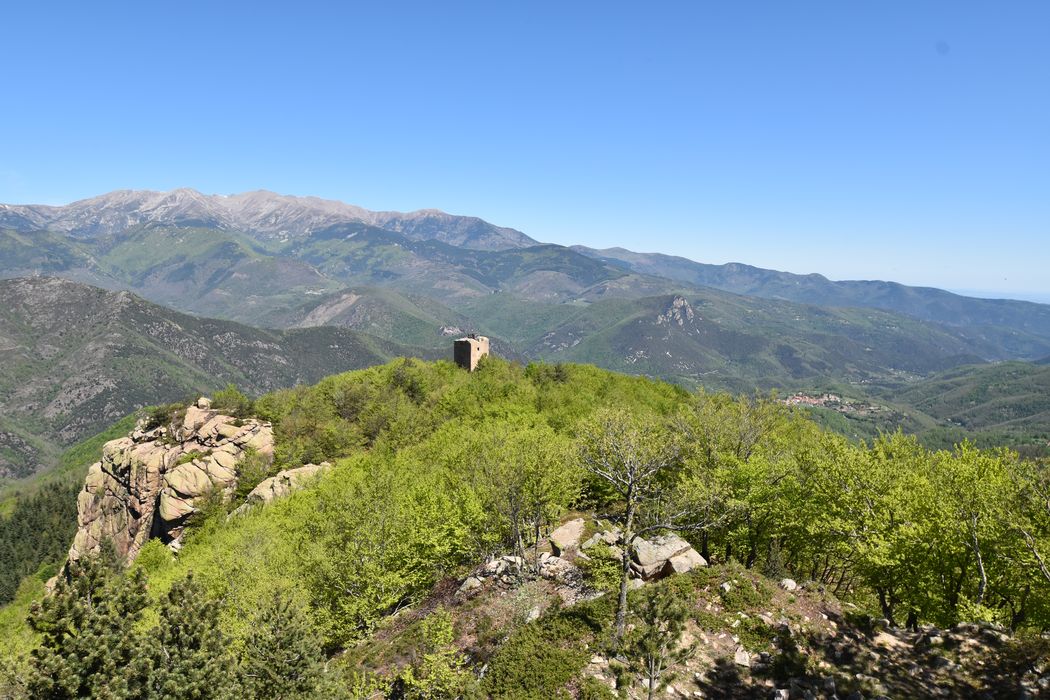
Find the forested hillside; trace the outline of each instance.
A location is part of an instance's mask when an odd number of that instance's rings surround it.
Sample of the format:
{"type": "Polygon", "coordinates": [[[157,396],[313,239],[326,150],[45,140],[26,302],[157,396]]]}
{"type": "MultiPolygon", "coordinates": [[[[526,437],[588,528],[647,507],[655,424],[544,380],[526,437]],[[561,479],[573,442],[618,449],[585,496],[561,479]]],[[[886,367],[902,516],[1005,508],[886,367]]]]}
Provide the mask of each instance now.
{"type": "Polygon", "coordinates": [[[444,362],[399,361],[264,396],[238,409],[272,422],[277,449],[270,473],[326,460],[335,464],[299,491],[231,517],[244,494],[200,508],[176,557],[154,540],[124,574],[102,554],[73,568],[50,602],[34,609],[28,629],[19,622],[43,584],[31,577],[0,619],[7,648],[8,692],[57,698],[123,692],[129,697],[162,697],[173,688],[202,697],[611,697],[610,685],[637,692],[643,679],[661,697],[669,684],[714,696],[729,686],[756,693],[787,686],[839,690],[917,698],[937,686],[958,697],[984,688],[1010,698],[1034,678],[1041,641],[1026,635],[1050,628],[1050,510],[1047,466],[966,445],[932,453],[905,435],[887,435],[868,447],[822,431],[796,411],[771,400],[702,393],[580,365],[519,365],[490,358],[472,375],[444,362]],[[655,584],[634,569],[671,532],[685,538],[705,565],[655,584]],[[554,525],[582,523],[574,543],[546,537],[554,525]],[[989,625],[996,642],[978,641],[978,627],[944,628],[970,622],[989,625]],[[662,633],[682,642],[682,652],[649,643],[662,633]],[[644,660],[656,654],[667,674],[646,675],[644,660]],[[880,667],[864,650],[877,648],[897,665],[880,667]],[[947,647],[929,643],[932,628],[947,647]]]}
{"type": "Polygon", "coordinates": [[[918,319],[971,328],[1022,330],[1044,336],[1050,333],[1050,305],[1006,299],[983,299],[968,297],[934,288],[909,286],[893,282],[876,280],[830,280],[820,274],[793,274],[737,263],[718,265],[706,264],[671,255],[637,253],[620,248],[599,250],[574,245],[574,250],[597,259],[620,263],[624,268],[641,274],[656,275],[693,285],[710,287],[744,295],[787,300],[823,306],[876,308],[904,314],[918,319]]]}
{"type": "Polygon", "coordinates": [[[397,344],[351,330],[330,327],[277,331],[258,329],[224,321],[197,318],[154,305],[126,292],[112,292],[51,277],[0,281],[0,419],[0,477],[22,477],[55,465],[62,450],[148,404],[180,400],[199,392],[216,389],[231,381],[257,393],[317,380],[331,373],[375,364],[412,352],[397,344]]]}

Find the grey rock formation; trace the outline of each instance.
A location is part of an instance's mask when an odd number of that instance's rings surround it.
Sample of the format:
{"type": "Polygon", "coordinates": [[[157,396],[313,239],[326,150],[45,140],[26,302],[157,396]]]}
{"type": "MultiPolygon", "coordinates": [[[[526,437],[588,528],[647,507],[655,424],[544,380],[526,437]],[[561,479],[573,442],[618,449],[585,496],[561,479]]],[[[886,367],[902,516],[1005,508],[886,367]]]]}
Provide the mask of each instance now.
{"type": "Polygon", "coordinates": [[[131,435],[104,444],[101,460],[91,466],[78,499],[78,528],[68,555],[71,561],[98,550],[102,540],[110,539],[119,556],[130,563],[148,538],[157,537],[167,543],[178,542],[189,516],[197,510],[198,500],[218,489],[228,495],[236,484],[238,463],[250,449],[272,461],[274,443],[271,424],[252,420],[240,421],[207,408],[190,406],[178,423],[145,431],[140,424],[131,435]]]}
{"type": "Polygon", "coordinates": [[[632,569],[642,580],[653,580],[675,574],[686,573],[698,567],[707,566],[706,560],[686,541],[676,535],[668,534],[648,540],[641,538],[636,539],[632,548],[632,569]]]}

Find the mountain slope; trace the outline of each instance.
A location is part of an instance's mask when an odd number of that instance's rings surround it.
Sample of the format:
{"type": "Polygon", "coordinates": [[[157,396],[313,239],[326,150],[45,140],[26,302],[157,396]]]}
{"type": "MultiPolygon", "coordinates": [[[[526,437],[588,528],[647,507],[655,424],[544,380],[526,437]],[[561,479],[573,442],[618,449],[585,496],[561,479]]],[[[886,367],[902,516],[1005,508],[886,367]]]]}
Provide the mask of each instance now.
{"type": "Polygon", "coordinates": [[[314,380],[333,372],[370,365],[412,350],[352,330],[330,327],[283,331],[260,330],[233,323],[189,316],[149,303],[126,292],[110,292],[58,279],[36,278],[0,281],[0,296],[5,302],[0,311],[0,475],[23,475],[48,465],[59,447],[98,431],[141,406],[184,398],[188,394],[235,382],[252,394],[314,380]]]}
{"type": "Polygon", "coordinates": [[[614,370],[659,377],[689,384],[748,392],[756,388],[793,388],[821,379],[892,386],[993,353],[993,346],[960,335],[956,329],[925,323],[874,309],[825,309],[772,300],[743,297],[711,290],[692,294],[651,297],[637,300],[615,299],[596,303],[559,319],[528,347],[528,354],[553,361],[591,362],[614,370]]]}
{"type": "Polygon", "coordinates": [[[618,248],[600,250],[574,245],[574,250],[599,260],[616,263],[638,273],[661,276],[693,285],[711,287],[745,295],[787,300],[823,306],[877,308],[906,314],[921,319],[970,329],[1001,344],[1017,357],[1035,359],[1033,348],[1024,341],[1012,336],[1016,333],[1050,339],[1050,305],[1021,301],[971,298],[929,287],[913,287],[886,281],[832,281],[819,274],[800,275],[764,269],[737,263],[714,265],[698,263],[684,258],[659,254],[642,254],[618,248]]]}
{"type": "Polygon", "coordinates": [[[1014,432],[1050,432],[1050,366],[1018,362],[1005,362],[1000,364],[958,367],[927,379],[899,393],[897,399],[913,406],[928,415],[969,430],[1002,430],[1014,432]]]}

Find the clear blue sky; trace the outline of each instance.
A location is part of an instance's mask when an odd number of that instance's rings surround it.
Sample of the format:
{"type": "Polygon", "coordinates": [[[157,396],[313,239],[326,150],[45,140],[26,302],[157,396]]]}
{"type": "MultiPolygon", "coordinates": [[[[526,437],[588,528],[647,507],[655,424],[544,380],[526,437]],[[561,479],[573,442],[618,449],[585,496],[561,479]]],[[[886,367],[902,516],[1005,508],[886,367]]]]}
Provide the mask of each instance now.
{"type": "Polygon", "coordinates": [[[739,261],[797,272],[819,271],[834,278],[880,278],[959,289],[1050,295],[1050,2],[654,2],[317,3],[27,2],[6,5],[0,85],[0,202],[62,203],[119,188],[169,189],[187,185],[213,194],[258,189],[335,198],[375,209],[440,208],[519,228],[539,240],[672,253],[707,262],[739,261]]]}

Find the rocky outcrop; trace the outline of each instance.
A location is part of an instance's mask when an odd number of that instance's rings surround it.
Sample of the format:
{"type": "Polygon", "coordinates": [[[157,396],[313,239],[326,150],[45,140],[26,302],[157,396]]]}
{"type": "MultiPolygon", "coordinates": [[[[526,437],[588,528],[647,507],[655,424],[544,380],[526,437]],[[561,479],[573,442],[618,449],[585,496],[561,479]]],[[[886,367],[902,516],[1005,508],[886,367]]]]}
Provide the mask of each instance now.
{"type": "Polygon", "coordinates": [[[306,481],[331,467],[331,463],[323,462],[319,465],[315,464],[308,464],[298,468],[282,471],[275,475],[260,482],[247,496],[244,503],[234,511],[233,515],[242,514],[253,506],[268,503],[274,500],[288,495],[294,491],[299,490],[306,481]]]}
{"type": "Polygon", "coordinates": [[[674,574],[685,573],[695,568],[708,565],[706,560],[685,540],[672,533],[647,540],[640,537],[635,539],[632,549],[632,570],[643,580],[653,580],[674,574]]]}
{"type": "Polygon", "coordinates": [[[683,296],[675,295],[670,304],[663,313],[657,316],[656,322],[658,325],[663,324],[675,324],[682,327],[686,322],[693,322],[695,314],[689,302],[683,296]]]}
{"type": "Polygon", "coordinates": [[[274,444],[271,424],[253,420],[241,421],[211,409],[208,400],[201,400],[170,424],[146,430],[141,422],[130,436],[105,443],[102,452],[102,459],[91,466],[78,499],[78,529],[69,552],[69,559],[74,560],[98,550],[103,539],[111,541],[118,555],[129,563],[148,539],[156,537],[167,543],[177,543],[191,514],[198,510],[199,500],[218,489],[228,496],[236,485],[238,464],[250,450],[272,462],[274,444]]]}
{"type": "Polygon", "coordinates": [[[594,597],[594,592],[586,589],[583,580],[583,573],[575,564],[561,557],[543,551],[537,562],[527,560],[519,556],[505,555],[490,561],[477,569],[463,581],[456,593],[457,598],[476,593],[489,586],[493,586],[505,592],[516,588],[520,585],[522,576],[530,577],[535,575],[551,583],[564,604],[569,605],[594,597]]]}

